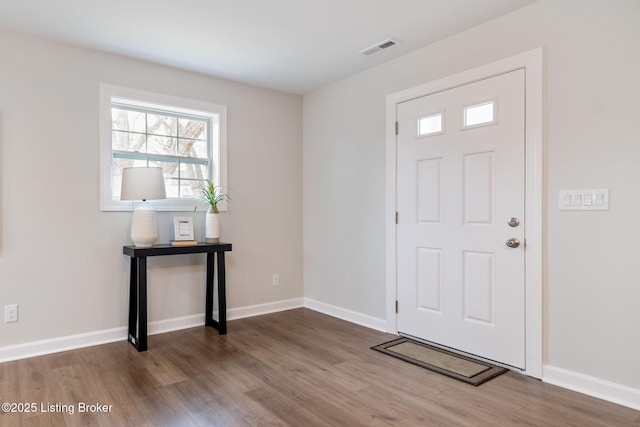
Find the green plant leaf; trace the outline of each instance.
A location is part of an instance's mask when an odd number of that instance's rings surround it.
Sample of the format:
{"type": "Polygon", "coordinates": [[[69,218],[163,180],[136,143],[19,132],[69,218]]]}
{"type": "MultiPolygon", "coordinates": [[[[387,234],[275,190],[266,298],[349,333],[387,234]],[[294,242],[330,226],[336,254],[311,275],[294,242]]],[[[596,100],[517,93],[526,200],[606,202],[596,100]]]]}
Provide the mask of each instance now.
{"type": "Polygon", "coordinates": [[[212,181],[207,179],[203,185],[201,189],[201,193],[200,198],[194,208],[194,212],[201,202],[206,202],[210,205],[213,212],[218,214],[219,212],[217,205],[221,202],[226,200],[230,200],[230,197],[226,194],[222,192],[222,186],[216,186],[212,181]]]}

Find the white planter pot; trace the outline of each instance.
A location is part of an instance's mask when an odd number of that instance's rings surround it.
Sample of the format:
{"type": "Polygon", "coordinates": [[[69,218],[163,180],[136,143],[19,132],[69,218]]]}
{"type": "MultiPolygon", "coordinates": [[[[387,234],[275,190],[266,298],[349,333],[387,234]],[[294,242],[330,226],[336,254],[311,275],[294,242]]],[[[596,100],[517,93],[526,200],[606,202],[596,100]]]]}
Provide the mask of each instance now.
{"type": "Polygon", "coordinates": [[[205,243],[218,243],[220,238],[220,227],[219,214],[213,213],[210,207],[206,214],[205,231],[205,243]]]}

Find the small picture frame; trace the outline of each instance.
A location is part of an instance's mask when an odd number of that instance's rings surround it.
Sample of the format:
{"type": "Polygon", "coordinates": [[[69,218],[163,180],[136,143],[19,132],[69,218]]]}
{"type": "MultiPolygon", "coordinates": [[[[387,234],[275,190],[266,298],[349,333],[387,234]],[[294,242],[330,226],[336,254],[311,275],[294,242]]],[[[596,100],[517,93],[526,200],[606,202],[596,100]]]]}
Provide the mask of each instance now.
{"type": "Polygon", "coordinates": [[[193,217],[174,217],[174,241],[194,241],[195,239],[194,234],[193,217]]]}

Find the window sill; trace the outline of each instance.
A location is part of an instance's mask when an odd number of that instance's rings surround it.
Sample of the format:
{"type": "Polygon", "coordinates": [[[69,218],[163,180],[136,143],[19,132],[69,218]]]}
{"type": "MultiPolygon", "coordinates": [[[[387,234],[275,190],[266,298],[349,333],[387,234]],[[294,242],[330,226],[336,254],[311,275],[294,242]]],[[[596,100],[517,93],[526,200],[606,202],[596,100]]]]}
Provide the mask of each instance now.
{"type": "MultiPolygon", "coordinates": [[[[194,212],[198,199],[192,199],[184,200],[176,199],[166,199],[162,200],[149,200],[148,203],[155,211],[162,212],[194,212]]],[[[125,201],[111,200],[111,201],[102,201],[100,208],[101,211],[133,211],[140,201],[125,201]]],[[[208,203],[200,203],[197,207],[196,211],[201,212],[207,211],[209,206],[208,203]]],[[[226,212],[228,207],[226,202],[218,204],[218,210],[221,212],[226,212]]]]}

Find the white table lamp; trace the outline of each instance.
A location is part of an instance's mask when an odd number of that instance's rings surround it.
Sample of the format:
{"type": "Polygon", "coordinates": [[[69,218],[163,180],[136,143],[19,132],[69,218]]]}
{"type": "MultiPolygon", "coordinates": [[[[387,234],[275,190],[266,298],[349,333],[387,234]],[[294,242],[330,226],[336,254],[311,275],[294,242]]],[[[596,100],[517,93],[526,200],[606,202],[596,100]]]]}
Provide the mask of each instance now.
{"type": "Polygon", "coordinates": [[[147,202],[147,200],[166,198],[166,194],[163,170],[158,167],[130,167],[123,169],[122,173],[121,200],[141,200],[142,202],[134,209],[131,228],[131,239],[136,247],[151,247],[157,239],[158,235],[155,211],[147,202]]]}

